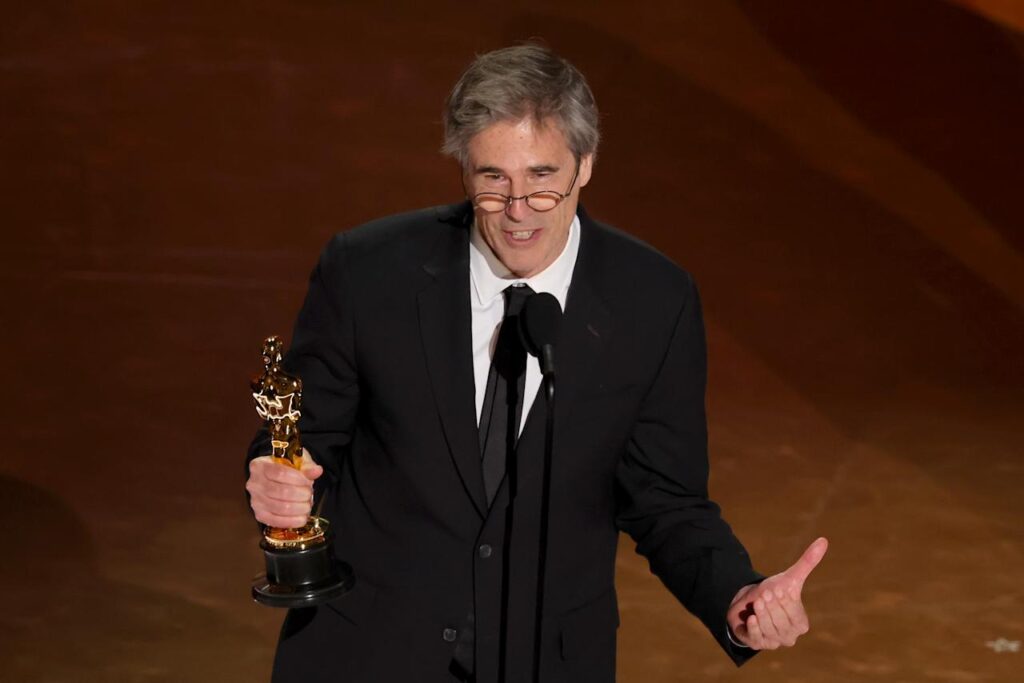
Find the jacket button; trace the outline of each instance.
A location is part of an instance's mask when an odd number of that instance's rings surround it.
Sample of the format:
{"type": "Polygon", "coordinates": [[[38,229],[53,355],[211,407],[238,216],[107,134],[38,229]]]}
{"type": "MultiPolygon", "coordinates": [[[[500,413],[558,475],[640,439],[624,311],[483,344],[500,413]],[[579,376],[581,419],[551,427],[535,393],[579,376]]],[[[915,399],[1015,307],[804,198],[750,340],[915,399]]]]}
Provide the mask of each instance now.
{"type": "Polygon", "coordinates": [[[442,633],[442,637],[444,641],[449,642],[454,642],[457,637],[457,630],[450,628],[445,628],[442,633]]]}
{"type": "Polygon", "coordinates": [[[487,544],[482,544],[478,549],[478,554],[480,558],[486,559],[491,557],[493,550],[491,546],[487,544]]]}

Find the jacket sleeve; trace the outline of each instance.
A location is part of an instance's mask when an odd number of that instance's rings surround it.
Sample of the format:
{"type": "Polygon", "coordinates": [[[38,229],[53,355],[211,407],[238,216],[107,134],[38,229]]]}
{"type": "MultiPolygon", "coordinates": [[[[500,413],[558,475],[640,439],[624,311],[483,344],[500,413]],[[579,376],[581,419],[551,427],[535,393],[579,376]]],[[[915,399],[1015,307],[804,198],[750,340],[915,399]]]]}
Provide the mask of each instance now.
{"type": "MultiPolygon", "coordinates": [[[[325,468],[325,476],[318,479],[316,488],[319,495],[324,487],[338,480],[341,466],[350,444],[359,402],[359,386],[355,358],[355,322],[350,293],[345,234],[335,237],[324,249],[311,275],[306,298],[295,323],[291,343],[283,362],[285,371],[301,378],[303,395],[299,425],[303,446],[309,450],[315,460],[325,468]]],[[[247,461],[269,452],[269,440],[265,429],[260,429],[251,443],[247,461]]]]}
{"type": "Polygon", "coordinates": [[[617,471],[617,524],[637,542],[637,551],[648,559],[651,569],[688,610],[697,616],[738,666],[751,657],[755,651],[733,645],[728,638],[726,615],[730,602],[740,588],[764,578],[753,570],[747,553],[720,514],[719,508],[708,496],[707,432],[705,410],[706,360],[705,336],[699,297],[694,282],[687,276],[683,302],[659,371],[644,400],[617,471]]]}

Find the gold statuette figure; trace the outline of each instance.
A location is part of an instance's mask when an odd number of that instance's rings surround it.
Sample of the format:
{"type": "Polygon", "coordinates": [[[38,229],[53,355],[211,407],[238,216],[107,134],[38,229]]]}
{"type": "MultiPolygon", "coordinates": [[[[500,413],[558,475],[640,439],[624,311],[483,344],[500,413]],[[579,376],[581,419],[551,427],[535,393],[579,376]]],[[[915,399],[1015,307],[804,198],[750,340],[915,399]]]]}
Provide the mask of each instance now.
{"type": "MultiPolygon", "coordinates": [[[[302,463],[302,448],[298,422],[301,415],[302,382],[299,378],[286,374],[281,367],[282,357],[282,344],[278,337],[272,336],[265,340],[262,352],[264,372],[251,383],[257,412],[266,422],[270,437],[272,450],[270,455],[275,462],[298,469],[302,463]]],[[[313,515],[303,526],[292,529],[268,527],[264,534],[269,545],[281,548],[304,548],[323,542],[326,521],[313,515]]]]}
{"type": "MultiPolygon", "coordinates": [[[[254,599],[265,605],[291,608],[320,604],[339,597],[349,590],[354,581],[351,567],[334,556],[330,527],[326,519],[313,514],[302,527],[294,528],[265,527],[261,544],[266,562],[266,573],[258,577],[251,588],[254,599]]],[[[275,462],[297,469],[301,469],[303,452],[298,424],[301,415],[302,389],[301,380],[284,372],[282,368],[283,345],[275,335],[265,340],[262,351],[263,373],[251,382],[252,393],[259,416],[264,419],[270,437],[271,457],[275,462]]]]}

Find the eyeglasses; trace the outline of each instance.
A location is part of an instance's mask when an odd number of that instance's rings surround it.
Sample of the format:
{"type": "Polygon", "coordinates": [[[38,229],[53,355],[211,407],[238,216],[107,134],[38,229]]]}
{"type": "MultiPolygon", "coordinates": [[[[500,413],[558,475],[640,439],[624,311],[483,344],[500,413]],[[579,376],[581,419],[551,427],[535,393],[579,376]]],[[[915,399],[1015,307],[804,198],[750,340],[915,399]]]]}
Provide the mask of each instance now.
{"type": "Polygon", "coordinates": [[[546,212],[555,208],[571,193],[578,175],[579,167],[579,161],[577,161],[573,177],[567,190],[563,193],[551,190],[540,191],[517,197],[510,196],[493,192],[483,192],[472,196],[472,202],[475,208],[486,213],[495,213],[507,210],[516,200],[525,200],[527,206],[536,212],[546,212]]]}

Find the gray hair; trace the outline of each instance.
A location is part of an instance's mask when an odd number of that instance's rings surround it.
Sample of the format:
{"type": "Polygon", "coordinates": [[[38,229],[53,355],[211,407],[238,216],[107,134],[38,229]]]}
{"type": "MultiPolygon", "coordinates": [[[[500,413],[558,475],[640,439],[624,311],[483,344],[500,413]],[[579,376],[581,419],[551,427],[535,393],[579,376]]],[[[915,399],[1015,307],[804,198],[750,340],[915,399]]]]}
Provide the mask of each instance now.
{"type": "Polygon", "coordinates": [[[456,158],[464,167],[470,139],[494,123],[501,121],[517,121],[529,116],[539,123],[551,119],[557,125],[577,159],[596,152],[599,140],[598,113],[593,95],[584,77],[574,66],[545,47],[533,44],[498,49],[478,56],[463,73],[447,99],[444,114],[444,141],[441,152],[456,158]]]}

